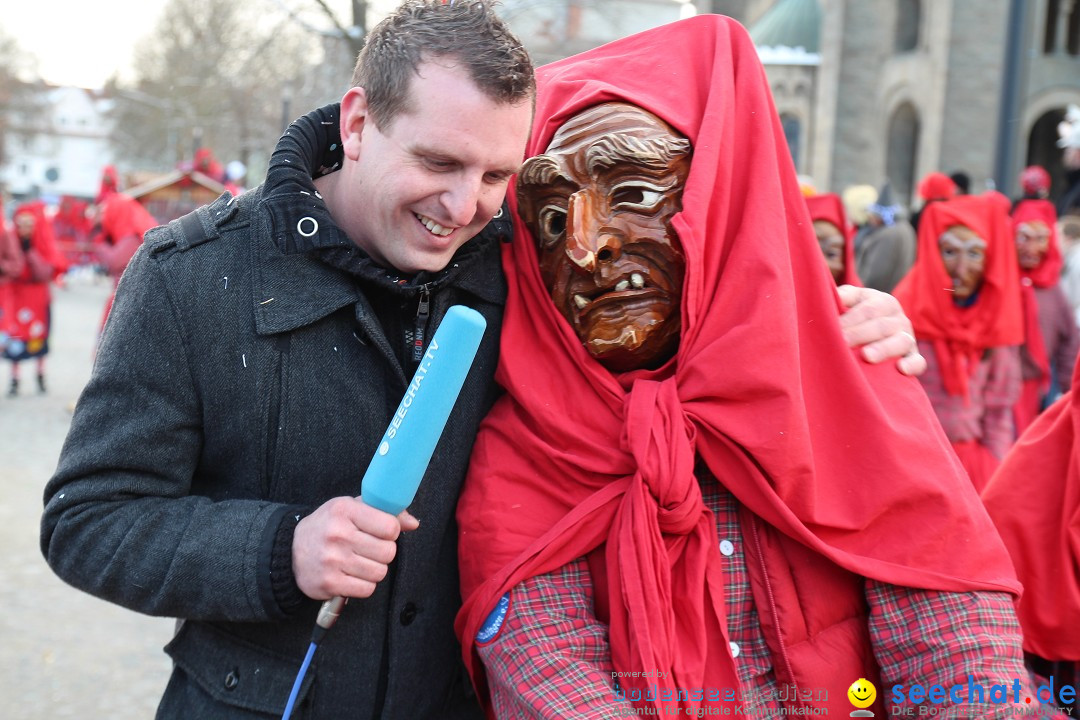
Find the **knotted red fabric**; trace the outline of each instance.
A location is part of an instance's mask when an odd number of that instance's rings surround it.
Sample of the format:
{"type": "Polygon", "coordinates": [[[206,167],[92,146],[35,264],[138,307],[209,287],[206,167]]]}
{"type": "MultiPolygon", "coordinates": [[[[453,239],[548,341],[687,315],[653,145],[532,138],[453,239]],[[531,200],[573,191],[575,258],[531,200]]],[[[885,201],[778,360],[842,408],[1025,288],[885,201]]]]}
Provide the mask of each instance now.
{"type": "Polygon", "coordinates": [[[832,193],[826,193],[807,197],[806,201],[812,221],[823,220],[830,222],[841,231],[844,239],[844,270],[841,283],[863,287],[857,273],[854,255],[854,228],[848,220],[840,196],[832,193]]]}
{"type": "Polygon", "coordinates": [[[727,638],[722,566],[713,517],[703,504],[693,466],[698,456],[745,507],[766,522],[852,572],[909,587],[1019,591],[1008,557],[937,422],[917,380],[902,376],[893,365],[866,365],[844,342],[837,319],[841,307],[833,284],[821,269],[820,253],[761,64],[746,30],[727,17],[704,15],[642,33],[538,69],[537,116],[526,154],[543,153],[559,125],[586,108],[607,101],[631,102],[659,116],[692,142],[693,158],[680,212],[671,220],[686,257],[681,344],[665,367],[613,375],[592,358],[553,304],[541,280],[534,241],[515,213],[515,239],[503,251],[509,288],[497,378],[506,390],[479,431],[458,513],[464,606],[456,623],[468,668],[484,703],[487,699],[483,665],[474,649],[477,631],[500,597],[520,582],[597,551],[606,561],[589,565],[608,615],[614,670],[653,675],[620,679],[623,690],[657,684],[659,694],[684,689],[684,700],[640,703],[681,714],[710,703],[686,698],[686,689],[739,686],[727,638]],[[915,525],[936,528],[934,533],[911,533],[915,525]]]}
{"type": "Polygon", "coordinates": [[[916,263],[893,291],[913,325],[917,337],[933,343],[948,394],[968,397],[968,380],[976,370],[982,354],[987,348],[1022,344],[1024,332],[1018,265],[1011,224],[1004,210],[991,199],[981,196],[960,196],[952,200],[928,204],[919,223],[916,263]],[[977,297],[969,307],[959,307],[953,302],[952,283],[940,254],[939,239],[946,230],[957,225],[967,226],[987,242],[985,272],[977,297]]]}
{"type": "MultiPolygon", "coordinates": [[[[1080,489],[1080,446],[1076,443],[1080,424],[1080,398],[1069,392],[1041,414],[1020,438],[991,479],[983,492],[982,498],[1012,557],[1026,592],[1017,607],[1024,637],[1024,649],[1046,659],[1080,661],[1080,489]]],[[[1079,364],[1072,377],[1075,388],[1080,369],[1079,364]]]]}
{"type": "Polygon", "coordinates": [[[1050,236],[1048,249],[1041,263],[1034,269],[1020,268],[1024,322],[1024,343],[1030,358],[1040,371],[1040,377],[1024,380],[1021,396],[1014,411],[1018,434],[1027,428],[1038,414],[1042,396],[1049,390],[1050,378],[1050,364],[1039,320],[1039,310],[1034,288],[1047,288],[1057,285],[1064,262],[1056,237],[1057,212],[1050,201],[1037,199],[1026,199],[1020,201],[1012,211],[1014,238],[1023,224],[1034,221],[1041,221],[1049,228],[1050,236]]]}

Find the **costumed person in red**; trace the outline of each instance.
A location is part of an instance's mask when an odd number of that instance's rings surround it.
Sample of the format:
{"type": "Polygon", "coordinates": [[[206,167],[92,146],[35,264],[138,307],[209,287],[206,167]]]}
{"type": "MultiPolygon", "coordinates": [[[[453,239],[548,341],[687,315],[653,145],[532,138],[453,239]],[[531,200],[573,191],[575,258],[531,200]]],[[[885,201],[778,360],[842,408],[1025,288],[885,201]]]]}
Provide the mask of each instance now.
{"type": "Polygon", "coordinates": [[[37,383],[39,393],[46,393],[45,374],[45,359],[49,349],[48,343],[51,323],[51,308],[50,283],[67,271],[67,261],[57,247],[50,222],[42,202],[34,201],[17,207],[13,218],[18,249],[23,259],[22,271],[7,284],[3,299],[5,306],[2,316],[7,341],[4,350],[4,357],[11,361],[11,377],[8,396],[17,396],[19,391],[21,361],[36,359],[37,383]]]}
{"type": "MultiPolygon", "coordinates": [[[[507,390],[480,427],[458,513],[464,604],[456,625],[470,673],[490,716],[547,718],[762,712],[849,714],[848,687],[864,678],[883,688],[873,708],[882,713],[892,685],[994,683],[1024,672],[1012,597],[1020,590],[1006,552],[915,380],[862,360],[837,329],[838,292],[824,268],[761,64],[746,30],[728,18],[705,14],[615,42],[539,69],[536,120],[512,200],[514,240],[502,253],[509,287],[496,380],[507,390]]],[[[1013,712],[1012,706],[968,706],[984,717],[1013,712]]],[[[912,695],[896,702],[909,707],[927,702],[912,695]]]]}
{"type": "MultiPolygon", "coordinates": [[[[1017,606],[1024,637],[1023,643],[1031,670],[1043,678],[1053,677],[1058,687],[1068,684],[1080,688],[1080,437],[1080,397],[1070,390],[1040,415],[1018,440],[984,490],[982,499],[1010,553],[1025,591],[1017,606]]],[[[1073,388],[1076,384],[1080,365],[1074,371],[1073,388]]]]}
{"type": "Polygon", "coordinates": [[[998,202],[985,196],[965,196],[929,205],[920,223],[916,264],[893,291],[912,321],[922,354],[928,359],[928,371],[919,377],[941,424],[977,490],[981,490],[1015,439],[1012,410],[1020,395],[1021,377],[1019,347],[1025,337],[1017,259],[1010,220],[998,202]]]}
{"type": "Polygon", "coordinates": [[[1018,436],[1028,427],[1040,411],[1049,405],[1060,393],[1069,389],[1080,343],[1080,338],[1070,304],[1060,285],[1061,272],[1064,262],[1056,236],[1057,215],[1053,204],[1046,199],[1025,199],[1018,203],[1012,213],[1024,307],[1025,340],[1021,350],[1023,384],[1020,397],[1014,409],[1014,419],[1018,436]]]}
{"type": "Polygon", "coordinates": [[[9,297],[11,281],[20,276],[25,265],[25,261],[18,241],[13,231],[7,226],[3,209],[2,199],[0,199],[0,353],[2,353],[7,343],[7,335],[5,315],[10,304],[9,297]]]}
{"type": "Polygon", "coordinates": [[[90,240],[93,229],[93,222],[88,216],[88,202],[66,195],[61,198],[52,220],[54,234],[58,245],[68,261],[69,265],[85,265],[92,261],[90,240]]]}
{"type": "Polygon", "coordinates": [[[107,165],[103,167],[98,193],[94,200],[94,204],[99,206],[111,195],[121,191],[121,186],[120,177],[114,165],[107,165]]]}
{"type": "Polygon", "coordinates": [[[1019,179],[1022,195],[1014,202],[1014,207],[1026,200],[1044,200],[1049,197],[1051,182],[1051,177],[1046,169],[1038,165],[1032,165],[1025,168],[1020,174],[1019,179]]]}
{"type": "Polygon", "coordinates": [[[855,229],[847,220],[842,199],[838,194],[826,193],[807,197],[806,202],[813,224],[814,231],[831,274],[836,284],[862,285],[856,270],[853,241],[855,229]]]}
{"type": "MultiPolygon", "coordinates": [[[[143,237],[146,232],[160,224],[140,202],[125,193],[115,193],[108,196],[99,208],[100,236],[101,240],[98,250],[102,263],[109,275],[114,278],[114,289],[125,269],[143,241],[143,237]]],[[[113,294],[106,301],[102,321],[102,327],[108,317],[113,299],[113,294]]]]}

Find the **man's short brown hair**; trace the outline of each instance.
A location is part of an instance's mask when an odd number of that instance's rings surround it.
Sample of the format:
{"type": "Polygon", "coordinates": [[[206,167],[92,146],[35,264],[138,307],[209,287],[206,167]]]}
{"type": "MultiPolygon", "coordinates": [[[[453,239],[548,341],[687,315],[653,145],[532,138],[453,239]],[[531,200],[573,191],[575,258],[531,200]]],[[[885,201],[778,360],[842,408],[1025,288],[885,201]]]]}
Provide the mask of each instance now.
{"type": "Polygon", "coordinates": [[[392,14],[376,25],[368,35],[354,69],[352,85],[365,88],[369,110],[376,125],[385,130],[398,114],[409,109],[409,89],[411,80],[421,63],[439,58],[448,59],[464,68],[481,91],[497,102],[515,103],[526,100],[532,101],[535,91],[535,78],[531,59],[521,43],[495,13],[491,0],[405,0],[392,14]]]}

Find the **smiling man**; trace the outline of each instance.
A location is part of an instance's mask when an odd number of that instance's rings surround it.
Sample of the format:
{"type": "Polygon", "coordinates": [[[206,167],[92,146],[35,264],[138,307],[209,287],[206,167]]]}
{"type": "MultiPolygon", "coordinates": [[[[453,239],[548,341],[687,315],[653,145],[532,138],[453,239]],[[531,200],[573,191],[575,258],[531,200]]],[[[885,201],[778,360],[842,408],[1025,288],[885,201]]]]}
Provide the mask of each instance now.
{"type": "Polygon", "coordinates": [[[294,717],[477,718],[451,623],[459,604],[453,512],[477,426],[497,393],[493,382],[505,285],[499,264],[501,225],[489,224],[500,211],[510,176],[520,167],[533,112],[534,76],[527,53],[487,3],[409,0],[371,32],[343,100],[294,121],[275,148],[264,184],[236,198],[227,196],[167,227],[150,231],[120,283],[91,381],[80,400],[56,474],[47,488],[41,543],[52,569],[73,585],[130,609],[183,619],[167,649],[175,663],[158,718],[280,717],[310,638],[320,601],[336,595],[355,599],[325,641],[297,701],[294,717]],[[361,478],[435,327],[454,303],[473,307],[487,318],[488,331],[411,511],[395,518],[357,499],[361,478]]]}

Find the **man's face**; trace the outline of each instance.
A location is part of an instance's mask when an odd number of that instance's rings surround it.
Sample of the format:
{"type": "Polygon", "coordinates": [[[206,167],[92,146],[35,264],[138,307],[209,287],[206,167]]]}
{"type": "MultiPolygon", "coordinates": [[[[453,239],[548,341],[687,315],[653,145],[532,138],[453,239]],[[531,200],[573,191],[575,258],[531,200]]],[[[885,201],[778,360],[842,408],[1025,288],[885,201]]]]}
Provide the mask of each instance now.
{"type": "Polygon", "coordinates": [[[963,302],[971,298],[981,285],[985,271],[987,243],[972,230],[964,226],[952,226],[939,239],[939,247],[946,271],[952,280],[955,301],[963,302]]]}
{"type": "Polygon", "coordinates": [[[319,179],[328,181],[327,201],[335,219],[350,238],[380,264],[410,274],[423,270],[438,271],[445,267],[457,250],[483,228],[501,207],[509,179],[520,167],[531,123],[532,107],[529,99],[513,105],[489,99],[475,84],[465,70],[452,65],[452,60],[436,59],[422,63],[410,85],[409,106],[380,129],[369,113],[364,90],[353,87],[342,100],[342,141],[347,161],[342,170],[319,179]]]}
{"type": "Polygon", "coordinates": [[[1020,224],[1017,229],[1016,239],[1019,265],[1024,270],[1034,270],[1041,264],[1049,249],[1050,235],[1050,229],[1044,222],[1037,220],[1031,220],[1020,224]]]}
{"type": "Polygon", "coordinates": [[[566,122],[555,135],[545,154],[527,160],[519,176],[517,189],[521,215],[537,242],[542,277],[558,310],[566,318],[590,353],[611,371],[658,367],[673,355],[679,340],[681,299],[685,265],[681,247],[669,221],[681,208],[681,197],[690,166],[690,143],[656,116],[630,104],[607,103],[583,111],[566,122]]]}
{"type": "Polygon", "coordinates": [[[838,228],[832,223],[826,220],[815,220],[813,224],[814,230],[835,283],[840,284],[843,278],[845,261],[844,252],[844,237],[838,228]]]}

